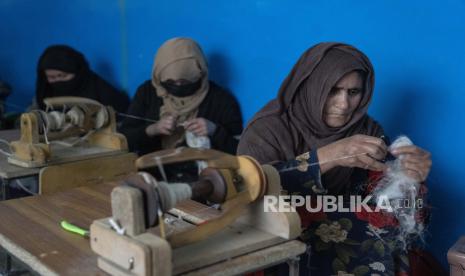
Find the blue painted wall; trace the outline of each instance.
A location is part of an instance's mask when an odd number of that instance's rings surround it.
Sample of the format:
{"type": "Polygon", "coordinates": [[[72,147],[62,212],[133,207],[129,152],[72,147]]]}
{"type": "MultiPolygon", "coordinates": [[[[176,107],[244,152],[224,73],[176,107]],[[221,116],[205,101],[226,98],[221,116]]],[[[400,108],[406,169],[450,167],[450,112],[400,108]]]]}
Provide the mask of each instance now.
{"type": "Polygon", "coordinates": [[[53,43],[66,43],[84,52],[95,70],[115,85],[125,89],[131,96],[139,84],[150,77],[153,56],[162,42],[174,36],[190,36],[200,43],[209,59],[211,78],[234,92],[241,104],[245,119],[249,119],[262,105],[275,96],[280,84],[302,52],[311,45],[321,41],[343,41],[357,46],[371,58],[376,70],[376,90],[370,113],[382,123],[391,136],[407,133],[417,144],[433,152],[433,169],[429,183],[434,209],[428,242],[432,250],[445,266],[447,250],[465,230],[465,189],[462,184],[465,172],[460,165],[465,164],[464,137],[465,63],[465,0],[440,1],[319,1],[297,0],[283,1],[273,0],[199,1],[179,0],[161,1],[87,0],[61,1],[43,0],[39,2],[32,0],[0,0],[0,38],[0,78],[8,81],[15,89],[11,102],[25,107],[33,96],[37,58],[46,46],[53,43]]]}
{"type": "Polygon", "coordinates": [[[68,44],[84,53],[93,69],[115,86],[121,86],[123,81],[122,50],[121,11],[118,1],[102,1],[82,0],[70,1],[44,0],[39,2],[34,0],[0,0],[0,16],[1,20],[0,29],[0,79],[9,82],[13,89],[13,95],[9,98],[10,103],[24,107],[31,103],[35,90],[36,67],[38,59],[44,50],[51,44],[68,44]]]}

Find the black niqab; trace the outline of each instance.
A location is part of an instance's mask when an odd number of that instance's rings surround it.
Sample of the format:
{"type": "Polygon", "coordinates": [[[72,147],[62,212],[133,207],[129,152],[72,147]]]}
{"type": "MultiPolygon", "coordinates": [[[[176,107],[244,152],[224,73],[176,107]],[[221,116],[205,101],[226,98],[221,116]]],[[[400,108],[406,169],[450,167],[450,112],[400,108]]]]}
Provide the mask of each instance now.
{"type": "Polygon", "coordinates": [[[45,109],[43,99],[50,97],[67,96],[71,96],[88,98],[96,100],[105,105],[109,105],[118,111],[125,113],[129,104],[129,100],[127,95],[119,91],[91,70],[84,56],[79,52],[68,46],[62,45],[55,45],[47,48],[42,55],[39,60],[37,68],[36,95],[36,100],[40,109],[45,109]],[[74,78],[68,81],[62,81],[53,83],[49,83],[45,74],[46,69],[53,69],[75,74],[74,78]]]}

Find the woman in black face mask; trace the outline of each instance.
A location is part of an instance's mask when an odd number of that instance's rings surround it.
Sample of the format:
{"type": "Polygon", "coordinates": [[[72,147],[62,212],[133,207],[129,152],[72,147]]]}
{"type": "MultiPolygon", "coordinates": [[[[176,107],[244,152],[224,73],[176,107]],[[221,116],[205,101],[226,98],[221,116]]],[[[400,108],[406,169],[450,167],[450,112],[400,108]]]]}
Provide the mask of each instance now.
{"type": "Polygon", "coordinates": [[[109,105],[121,112],[125,112],[129,104],[129,99],[127,95],[119,91],[92,71],[83,55],[79,52],[68,46],[62,45],[49,46],[40,57],[37,69],[36,94],[36,104],[32,107],[36,108],[45,109],[43,99],[50,97],[69,96],[83,97],[93,99],[98,101],[105,105],[109,105]]]}
{"type": "Polygon", "coordinates": [[[182,98],[185,97],[191,96],[196,93],[196,91],[200,88],[202,83],[202,79],[200,77],[198,80],[191,82],[193,81],[184,80],[184,79],[173,81],[175,80],[169,80],[162,83],[162,86],[166,89],[168,93],[176,97],[182,98]]]}
{"type": "Polygon", "coordinates": [[[128,118],[124,120],[120,131],[126,135],[131,150],[143,154],[163,149],[175,148],[186,145],[186,132],[199,136],[209,137],[212,148],[234,154],[239,141],[233,137],[242,134],[242,118],[239,106],[235,98],[226,91],[214,83],[208,80],[208,70],[205,58],[198,44],[189,38],[175,38],[165,42],[158,51],[155,58],[152,74],[152,79],[145,82],[139,87],[129,109],[129,114],[157,121],[153,124],[142,120],[128,118]]]}

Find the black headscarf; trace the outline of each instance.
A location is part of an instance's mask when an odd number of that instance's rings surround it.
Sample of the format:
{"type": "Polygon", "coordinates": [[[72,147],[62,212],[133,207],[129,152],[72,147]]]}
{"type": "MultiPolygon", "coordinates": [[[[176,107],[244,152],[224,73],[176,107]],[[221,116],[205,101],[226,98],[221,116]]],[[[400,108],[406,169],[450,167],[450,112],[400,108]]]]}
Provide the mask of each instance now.
{"type": "Polygon", "coordinates": [[[85,58],[81,53],[66,45],[55,45],[47,48],[41,56],[38,63],[37,70],[36,93],[36,100],[39,108],[44,109],[45,107],[43,101],[44,98],[61,96],[72,96],[90,98],[98,101],[105,105],[109,105],[121,112],[126,112],[129,102],[128,96],[119,91],[92,71],[89,66],[85,58]],[[48,82],[45,73],[45,69],[53,69],[75,74],[74,78],[68,81],[64,81],[56,82],[52,84],[48,82]]]}

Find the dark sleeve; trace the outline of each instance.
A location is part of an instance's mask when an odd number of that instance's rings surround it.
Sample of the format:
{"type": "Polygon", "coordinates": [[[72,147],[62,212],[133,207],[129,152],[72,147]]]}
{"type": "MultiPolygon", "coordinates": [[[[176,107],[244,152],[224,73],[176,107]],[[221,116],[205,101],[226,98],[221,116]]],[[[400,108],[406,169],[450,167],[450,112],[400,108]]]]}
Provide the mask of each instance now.
{"type": "Polygon", "coordinates": [[[256,125],[262,123],[259,121],[257,121],[252,124],[247,127],[247,128],[241,136],[237,151],[237,155],[248,155],[256,159],[260,164],[266,164],[277,161],[282,161],[286,160],[282,153],[280,149],[276,147],[279,143],[273,132],[267,125],[262,125],[259,131],[256,127],[256,125]]]}
{"type": "Polygon", "coordinates": [[[282,187],[290,194],[299,194],[305,196],[315,194],[323,194],[327,192],[322,186],[320,169],[316,149],[299,156],[292,160],[276,162],[272,164],[279,172],[282,187]]]}
{"type": "Polygon", "coordinates": [[[114,107],[116,111],[123,113],[124,113],[127,111],[129,104],[129,98],[127,94],[121,91],[115,91],[114,98],[112,106],[114,107]]]}
{"type": "Polygon", "coordinates": [[[129,98],[127,94],[117,89],[108,82],[96,74],[93,74],[94,84],[95,94],[98,95],[98,101],[105,105],[111,106],[118,112],[122,112],[122,113],[126,112],[129,105],[129,98]]]}
{"type": "Polygon", "coordinates": [[[218,122],[214,122],[216,125],[216,129],[214,133],[211,138],[212,143],[212,147],[228,153],[235,154],[238,146],[240,134],[241,134],[243,126],[242,116],[238,102],[231,96],[226,108],[221,112],[221,116],[218,122]]]}
{"type": "Polygon", "coordinates": [[[274,134],[273,127],[280,125],[278,120],[267,121],[259,119],[250,124],[242,136],[239,145],[237,155],[248,155],[254,157],[260,164],[269,164],[275,167],[279,173],[282,187],[290,194],[294,194],[298,193],[302,195],[308,195],[318,193],[327,193],[322,185],[320,169],[316,150],[308,152],[291,159],[287,158],[284,155],[278,145],[282,144],[274,134]]]}
{"type": "MultiPolygon", "coordinates": [[[[160,139],[157,137],[149,137],[145,131],[146,127],[153,123],[143,120],[126,117],[122,122],[120,129],[120,132],[124,134],[128,141],[129,149],[140,154],[144,154],[160,148],[160,139]]],[[[134,116],[149,119],[147,115],[149,110],[153,111],[160,107],[154,106],[150,98],[151,89],[147,89],[147,85],[142,84],[138,89],[131,103],[127,112],[128,116],[134,116]]]]}

